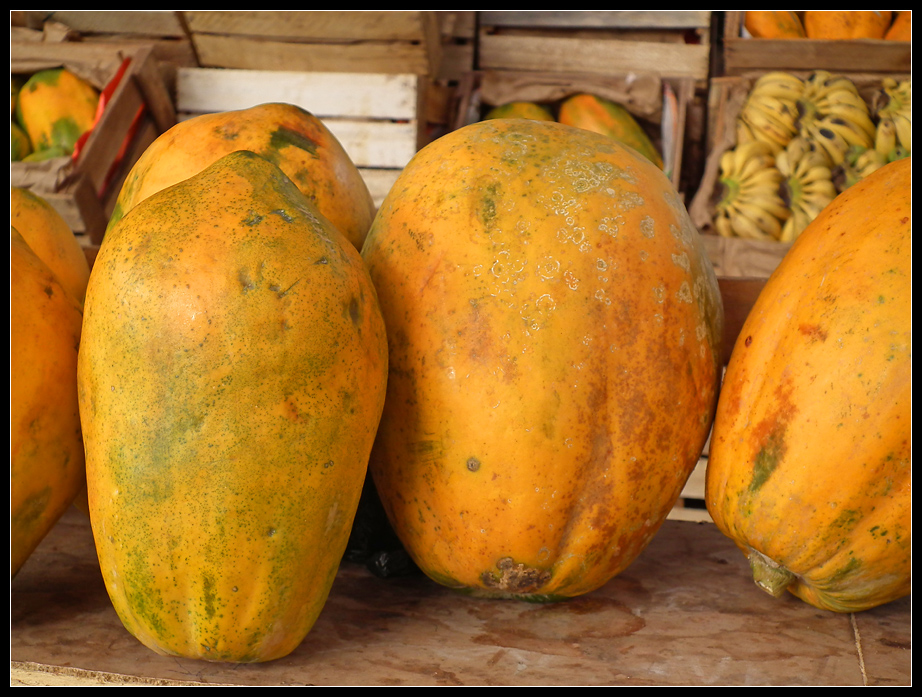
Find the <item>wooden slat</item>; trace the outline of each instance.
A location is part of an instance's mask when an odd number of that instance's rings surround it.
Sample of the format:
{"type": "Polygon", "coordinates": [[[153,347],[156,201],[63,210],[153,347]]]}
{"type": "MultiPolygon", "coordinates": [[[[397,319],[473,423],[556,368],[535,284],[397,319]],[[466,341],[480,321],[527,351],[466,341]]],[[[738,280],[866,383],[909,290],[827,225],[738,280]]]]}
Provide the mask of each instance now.
{"type": "Polygon", "coordinates": [[[709,73],[710,47],[705,45],[607,39],[594,40],[585,38],[543,37],[481,33],[479,47],[479,63],[482,69],[499,69],[606,74],[657,71],[662,77],[690,77],[697,80],[706,79],[709,73]]]}
{"type": "Polygon", "coordinates": [[[289,70],[328,72],[377,72],[391,74],[411,73],[418,75],[430,75],[431,65],[426,53],[410,43],[386,43],[366,42],[337,44],[281,42],[259,38],[204,34],[193,34],[192,39],[201,65],[208,67],[222,67],[261,70],[272,70],[284,65],[289,70]]]}
{"type": "Polygon", "coordinates": [[[814,40],[737,39],[725,42],[724,57],[724,69],[727,75],[737,75],[749,70],[779,69],[783,70],[824,69],[838,72],[893,73],[911,72],[911,43],[869,39],[844,41],[826,40],[814,40]]]}
{"type": "Polygon", "coordinates": [[[520,10],[518,11],[481,11],[479,15],[481,24],[495,26],[580,28],[687,29],[710,27],[711,11],[588,11],[584,10],[568,11],[544,11],[520,10]]]}
{"type": "Polygon", "coordinates": [[[388,168],[403,168],[416,152],[417,132],[415,123],[401,122],[369,121],[329,118],[324,118],[322,121],[342,145],[354,163],[359,167],[388,168]]]}
{"type": "Polygon", "coordinates": [[[390,41],[423,42],[429,39],[425,16],[435,14],[430,11],[263,11],[235,11],[220,10],[216,11],[183,11],[190,32],[199,33],[218,34],[236,36],[259,36],[302,41],[318,40],[327,41],[390,41]]]}
{"type": "Polygon", "coordinates": [[[48,13],[47,19],[60,22],[70,28],[83,33],[131,34],[136,35],[185,38],[186,34],[177,11],[137,10],[121,10],[76,11],[58,10],[48,13]]]}
{"type": "Polygon", "coordinates": [[[376,207],[379,207],[397,179],[402,171],[402,169],[366,169],[360,168],[360,172],[368,188],[376,207]]]}
{"type": "Polygon", "coordinates": [[[177,111],[186,113],[223,111],[245,108],[258,104],[279,101],[298,105],[321,118],[329,116],[405,120],[417,119],[418,82],[416,76],[408,74],[398,75],[351,73],[319,73],[284,71],[253,71],[226,69],[182,68],[177,71],[177,111]]]}

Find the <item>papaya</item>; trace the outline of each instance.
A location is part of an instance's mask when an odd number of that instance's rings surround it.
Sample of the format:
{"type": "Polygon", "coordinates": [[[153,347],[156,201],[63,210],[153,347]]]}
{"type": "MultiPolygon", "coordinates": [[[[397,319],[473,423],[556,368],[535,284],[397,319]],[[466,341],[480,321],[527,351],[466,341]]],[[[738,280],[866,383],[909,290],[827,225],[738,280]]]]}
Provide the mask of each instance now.
{"type": "Polygon", "coordinates": [[[85,478],[84,455],[77,397],[77,362],[82,320],[80,308],[50,268],[31,248],[15,228],[11,227],[10,272],[10,533],[11,577],[15,576],[84,486],[85,478]]]}
{"type": "Polygon", "coordinates": [[[21,161],[29,155],[32,151],[32,147],[28,135],[15,121],[11,121],[11,162],[21,161]]]}
{"type": "Polygon", "coordinates": [[[228,154],[192,176],[141,201],[105,234],[88,285],[78,368],[78,394],[86,448],[88,506],[100,567],[112,604],[128,632],[157,654],[228,663],[261,663],[286,656],[302,642],[325,604],[346,544],[364,482],[367,460],[383,406],[387,373],[386,338],[376,294],[358,251],[316,208],[277,166],[248,150],[228,154]]]}
{"type": "Polygon", "coordinates": [[[807,37],[813,39],[836,40],[867,39],[883,39],[892,22],[893,16],[892,11],[827,11],[804,11],[803,22],[807,37]]]}
{"type": "Polygon", "coordinates": [[[118,195],[108,226],[113,226],[132,208],[153,193],[192,176],[224,155],[237,150],[250,150],[276,164],[312,202],[359,250],[375,213],[375,204],[361,174],[341,144],[320,119],[300,107],[283,103],[267,103],[245,109],[200,115],[180,122],[157,138],[145,151],[129,172],[118,195]]]}
{"type": "Polygon", "coordinates": [[[883,38],[886,40],[901,41],[911,41],[912,30],[911,19],[911,11],[898,11],[894,12],[894,18],[890,26],[887,30],[883,38]]]}
{"type": "Polygon", "coordinates": [[[78,139],[94,125],[99,101],[99,92],[92,84],[64,67],[39,71],[31,75],[19,91],[16,103],[17,120],[29,136],[34,151],[57,147],[65,154],[72,153],[78,139]]]}
{"type": "Polygon", "coordinates": [[[756,585],[775,597],[792,595],[817,608],[842,613],[863,611],[908,595],[911,589],[911,523],[912,317],[911,158],[906,157],[881,167],[840,194],[801,233],[766,283],[744,323],[727,366],[707,460],[705,504],[716,525],[749,560],[756,585]]]}
{"type": "Polygon", "coordinates": [[[554,121],[554,117],[547,108],[537,103],[525,101],[515,101],[493,107],[488,111],[484,118],[488,119],[501,118],[528,118],[538,120],[554,121]]]}
{"type": "Polygon", "coordinates": [[[65,290],[82,308],[90,273],[90,267],[85,253],[73,231],[58,211],[43,197],[25,188],[11,186],[11,226],[15,227],[32,249],[52,270],[65,290]]]}
{"type": "Polygon", "coordinates": [[[412,158],[383,200],[362,251],[377,290],[388,333],[389,375],[384,411],[368,467],[388,518],[412,561],[435,582],[472,596],[551,602],[593,591],[629,565],[656,534],[697,462],[712,422],[718,387],[723,308],[713,269],[679,195],[661,170],[636,151],[607,136],[553,122],[520,119],[478,121],[432,141],[412,158]]]}
{"type": "Polygon", "coordinates": [[[662,156],[647,134],[629,111],[622,105],[607,99],[592,94],[580,93],[567,98],[560,106],[558,117],[560,123],[588,130],[605,135],[633,148],[661,169],[664,165],[662,156]]]}
{"type": "Polygon", "coordinates": [[[803,22],[796,11],[745,11],[744,26],[753,38],[784,39],[795,39],[806,38],[803,22]]]}

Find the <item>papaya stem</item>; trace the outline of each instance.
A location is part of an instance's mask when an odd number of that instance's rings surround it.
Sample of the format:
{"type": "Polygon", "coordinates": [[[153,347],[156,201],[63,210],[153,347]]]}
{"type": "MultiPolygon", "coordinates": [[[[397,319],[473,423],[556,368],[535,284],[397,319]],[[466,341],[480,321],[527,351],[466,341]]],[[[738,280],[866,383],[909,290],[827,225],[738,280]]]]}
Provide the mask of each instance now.
{"type": "Polygon", "coordinates": [[[782,596],[787,588],[796,578],[795,574],[755,549],[751,548],[748,556],[754,581],[758,587],[776,598],[782,596]]]}

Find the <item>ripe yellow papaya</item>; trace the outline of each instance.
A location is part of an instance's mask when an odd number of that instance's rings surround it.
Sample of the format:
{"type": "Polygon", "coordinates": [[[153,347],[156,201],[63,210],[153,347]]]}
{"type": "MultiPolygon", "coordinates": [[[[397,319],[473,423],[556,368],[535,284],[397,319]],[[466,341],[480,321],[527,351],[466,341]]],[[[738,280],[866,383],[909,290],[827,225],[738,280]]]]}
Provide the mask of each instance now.
{"type": "Polygon", "coordinates": [[[90,273],[90,269],[85,252],[68,224],[57,210],[44,198],[27,189],[11,186],[11,226],[15,227],[36,254],[49,266],[67,292],[82,306],[90,273]]]}
{"type": "Polygon", "coordinates": [[[410,556],[436,582],[475,595],[550,601],[593,591],[629,565],[653,537],[677,499],[702,450],[716,405],[723,311],[714,271],[680,198],[663,172],[635,151],[606,136],[552,122],[521,119],[479,121],[441,137],[417,152],[384,199],[363,249],[388,329],[390,368],[385,410],[368,467],[388,517],[410,556]]]}
{"type": "Polygon", "coordinates": [[[796,11],[745,11],[744,26],[753,38],[783,39],[799,39],[806,38],[803,22],[796,11]]]}
{"type": "Polygon", "coordinates": [[[899,41],[911,41],[912,31],[911,14],[911,10],[906,10],[902,11],[895,11],[893,20],[890,26],[885,33],[883,38],[886,40],[899,41]]]}
{"type": "Polygon", "coordinates": [[[363,177],[341,144],[320,119],[300,107],[283,103],[268,103],[245,109],[201,115],[181,122],[158,137],[145,151],[129,172],[118,196],[109,224],[110,228],[138,203],[152,194],[193,175],[232,151],[249,150],[276,164],[331,223],[359,249],[375,214],[375,205],[363,177]]]}
{"type": "Polygon", "coordinates": [[[18,93],[16,104],[17,119],[29,136],[34,152],[57,147],[65,154],[71,154],[78,139],[94,125],[99,101],[99,91],[91,84],[64,67],[35,72],[26,82],[18,93]]]}
{"type": "Polygon", "coordinates": [[[77,397],[77,361],[82,319],[80,308],[49,267],[34,252],[15,228],[11,228],[10,281],[10,509],[11,577],[15,575],[81,490],[85,481],[84,456],[77,397]]]}
{"type": "Polygon", "coordinates": [[[363,485],[369,453],[382,408],[387,367],[384,327],[373,287],[359,253],[275,165],[250,151],[230,153],[191,177],[146,198],[105,234],[88,285],[78,371],[79,399],[86,443],[88,506],[102,574],[115,609],[128,631],[156,653],[223,662],[262,662],[286,656],[303,641],[325,603],[346,544],[363,485]]]}
{"type": "Polygon", "coordinates": [[[804,11],[803,22],[807,38],[828,40],[873,39],[883,39],[892,22],[892,11],[840,11],[819,10],[815,11],[804,11]]]}
{"type": "Polygon", "coordinates": [[[596,95],[581,93],[569,97],[561,104],[558,115],[558,121],[567,125],[585,129],[613,138],[635,149],[661,169],[665,166],[661,154],[645,131],[629,111],[622,105],[596,95]]]}
{"type": "Polygon", "coordinates": [[[528,118],[538,120],[554,121],[554,117],[547,108],[537,103],[524,101],[515,101],[493,107],[485,116],[486,119],[503,118],[528,118]]]}
{"type": "Polygon", "coordinates": [[[715,523],[749,559],[756,584],[776,597],[789,592],[816,607],[838,612],[857,612],[903,597],[911,588],[911,434],[912,374],[911,351],[911,157],[884,166],[842,192],[800,235],[768,281],[748,315],[728,363],[712,435],[706,475],[706,505],[715,523]]]}

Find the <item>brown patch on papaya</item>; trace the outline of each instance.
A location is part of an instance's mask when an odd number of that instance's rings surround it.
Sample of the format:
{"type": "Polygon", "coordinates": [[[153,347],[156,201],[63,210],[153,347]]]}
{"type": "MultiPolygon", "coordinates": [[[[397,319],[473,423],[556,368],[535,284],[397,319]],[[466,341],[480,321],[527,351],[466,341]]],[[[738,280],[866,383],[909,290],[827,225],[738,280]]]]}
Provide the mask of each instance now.
{"type": "Polygon", "coordinates": [[[510,557],[504,557],[497,562],[496,567],[498,574],[491,570],[484,571],[481,575],[481,582],[489,589],[512,593],[526,594],[535,592],[547,583],[551,575],[550,571],[527,566],[521,563],[517,563],[510,557]]]}
{"type": "Polygon", "coordinates": [[[827,331],[818,325],[814,324],[801,323],[798,327],[798,331],[803,335],[815,340],[825,341],[828,335],[827,331]]]}

